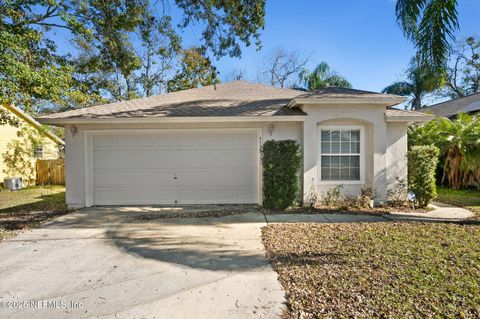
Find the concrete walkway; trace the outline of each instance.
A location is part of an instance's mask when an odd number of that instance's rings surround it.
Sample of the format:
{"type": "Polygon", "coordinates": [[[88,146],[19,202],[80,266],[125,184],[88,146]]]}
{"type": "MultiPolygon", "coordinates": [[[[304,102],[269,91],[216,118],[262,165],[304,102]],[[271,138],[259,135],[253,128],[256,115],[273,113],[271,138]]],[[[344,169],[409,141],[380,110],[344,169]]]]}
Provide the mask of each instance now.
{"type": "Polygon", "coordinates": [[[401,220],[424,221],[453,222],[465,220],[469,218],[474,216],[474,213],[466,209],[438,202],[434,202],[428,206],[433,209],[429,212],[423,213],[411,213],[393,212],[385,217],[392,220],[401,220]]]}

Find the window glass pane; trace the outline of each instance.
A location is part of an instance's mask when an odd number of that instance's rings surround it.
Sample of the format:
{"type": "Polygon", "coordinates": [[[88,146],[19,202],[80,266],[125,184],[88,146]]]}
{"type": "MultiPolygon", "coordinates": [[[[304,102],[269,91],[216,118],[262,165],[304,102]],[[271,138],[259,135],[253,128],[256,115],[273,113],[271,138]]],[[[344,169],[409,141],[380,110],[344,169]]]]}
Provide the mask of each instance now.
{"type": "Polygon", "coordinates": [[[321,176],[322,180],[359,180],[360,178],[359,155],[352,156],[321,156],[321,176]]]}
{"type": "Polygon", "coordinates": [[[340,154],[340,142],[332,142],[331,145],[331,153],[334,154],[340,154]]]}
{"type": "Polygon", "coordinates": [[[350,172],[349,168],[342,168],[340,171],[340,179],[343,180],[349,180],[350,178],[349,176],[350,172]]]}
{"type": "Polygon", "coordinates": [[[330,142],[324,142],[322,139],[321,148],[321,152],[327,154],[331,153],[330,142]]]}
{"type": "Polygon", "coordinates": [[[354,130],[352,131],[351,132],[351,140],[354,141],[360,141],[360,131],[358,130],[354,130]]]}
{"type": "Polygon", "coordinates": [[[331,171],[330,181],[331,180],[341,180],[340,173],[340,169],[336,168],[332,168],[331,171]]]}
{"type": "Polygon", "coordinates": [[[330,131],[328,130],[322,130],[321,133],[321,137],[322,141],[330,141],[330,131]]]}
{"type": "Polygon", "coordinates": [[[331,131],[331,140],[334,141],[340,141],[340,131],[331,131]]]}
{"type": "Polygon", "coordinates": [[[361,166],[359,164],[359,156],[357,155],[353,156],[349,156],[350,160],[350,167],[357,167],[361,166]]]}
{"type": "Polygon", "coordinates": [[[334,168],[340,168],[340,156],[331,156],[330,159],[331,163],[331,167],[334,168]]]}
{"type": "Polygon", "coordinates": [[[351,131],[341,131],[341,141],[344,142],[348,142],[352,139],[350,137],[351,131]]]}
{"type": "Polygon", "coordinates": [[[360,179],[360,130],[321,130],[321,154],[339,154],[337,155],[321,155],[321,163],[320,172],[322,180],[344,181],[351,180],[358,180],[360,179]],[[359,154],[359,155],[346,155],[348,154],[359,154]]]}
{"type": "Polygon", "coordinates": [[[350,168],[350,180],[359,180],[360,178],[360,169],[358,168],[350,168]]]}
{"type": "Polygon", "coordinates": [[[321,167],[324,167],[329,168],[330,166],[330,160],[331,156],[322,156],[321,161],[321,167]]]}
{"type": "Polygon", "coordinates": [[[351,145],[351,153],[360,153],[360,142],[352,142],[351,145]]]}
{"type": "Polygon", "coordinates": [[[341,142],[341,153],[343,154],[347,153],[346,154],[350,153],[350,143],[348,142],[341,142]]]}

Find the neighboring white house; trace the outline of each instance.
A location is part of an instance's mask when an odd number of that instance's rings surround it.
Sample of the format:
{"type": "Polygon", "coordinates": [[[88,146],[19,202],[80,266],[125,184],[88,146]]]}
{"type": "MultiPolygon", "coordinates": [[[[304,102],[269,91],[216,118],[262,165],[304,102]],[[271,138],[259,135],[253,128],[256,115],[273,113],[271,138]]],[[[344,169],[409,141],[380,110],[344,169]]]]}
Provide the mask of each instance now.
{"type": "Polygon", "coordinates": [[[37,119],[44,124],[64,126],[66,130],[67,204],[72,207],[99,205],[176,204],[189,204],[262,203],[262,175],[260,147],[265,140],[295,139],[302,145],[304,158],[303,173],[303,193],[306,198],[312,190],[322,193],[337,185],[343,185],[344,192],[357,195],[363,186],[370,184],[375,190],[377,200],[386,200],[388,187],[394,187],[397,178],[407,180],[407,123],[429,120],[431,115],[388,108],[404,101],[403,97],[356,90],[332,87],[313,92],[277,88],[240,81],[222,84],[87,108],[45,116],[37,119]]]}

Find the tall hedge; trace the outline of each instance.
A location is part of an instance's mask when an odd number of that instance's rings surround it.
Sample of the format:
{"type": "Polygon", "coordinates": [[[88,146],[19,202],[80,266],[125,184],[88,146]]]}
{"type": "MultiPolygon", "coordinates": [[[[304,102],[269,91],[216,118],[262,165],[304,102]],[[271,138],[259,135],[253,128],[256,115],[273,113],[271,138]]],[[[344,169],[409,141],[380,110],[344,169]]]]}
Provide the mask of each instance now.
{"type": "Polygon", "coordinates": [[[289,207],[295,200],[299,192],[299,187],[298,178],[299,170],[302,164],[302,156],[299,144],[293,140],[284,140],[278,141],[268,140],[262,145],[263,177],[263,189],[264,199],[263,206],[268,209],[283,210],[289,207]]]}
{"type": "Polygon", "coordinates": [[[426,207],[432,199],[433,199],[437,196],[436,189],[436,181],[435,174],[438,161],[439,151],[437,147],[430,145],[423,145],[421,146],[413,146],[408,152],[408,184],[409,191],[415,193],[417,202],[419,207],[426,207]]]}

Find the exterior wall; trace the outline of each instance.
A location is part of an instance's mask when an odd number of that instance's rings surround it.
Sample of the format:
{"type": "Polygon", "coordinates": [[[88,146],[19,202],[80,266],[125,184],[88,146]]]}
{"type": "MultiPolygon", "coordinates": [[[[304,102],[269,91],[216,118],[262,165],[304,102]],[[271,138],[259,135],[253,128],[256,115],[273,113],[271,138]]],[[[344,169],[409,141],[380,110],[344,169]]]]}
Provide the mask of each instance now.
{"type": "Polygon", "coordinates": [[[397,196],[406,195],[407,187],[407,156],[406,158],[407,150],[407,127],[406,123],[396,123],[390,122],[387,126],[388,139],[386,144],[388,145],[386,158],[387,162],[387,176],[388,190],[395,192],[397,196]],[[405,194],[397,194],[402,191],[405,194]]]}
{"type": "Polygon", "coordinates": [[[3,155],[8,149],[8,144],[13,140],[17,138],[17,136],[18,128],[12,126],[6,125],[0,125],[0,183],[3,183],[3,178],[8,177],[7,174],[3,172],[6,168],[6,167],[3,160],[3,155]]]}
{"type": "MultiPolygon", "coordinates": [[[[3,183],[3,179],[7,177],[13,177],[3,171],[6,170],[6,166],[3,160],[3,156],[8,150],[8,144],[14,140],[18,138],[17,134],[21,127],[15,127],[8,125],[0,125],[0,183],[3,183]]],[[[31,160],[33,163],[37,159],[54,159],[59,158],[59,152],[58,145],[49,138],[44,136],[43,143],[43,157],[39,158],[35,158],[31,153],[31,160]]],[[[21,121],[21,125],[29,125],[26,121],[21,121]]],[[[17,177],[21,177],[25,178],[25,176],[14,176],[17,177]]]]}
{"type": "Polygon", "coordinates": [[[270,140],[295,139],[302,145],[303,144],[302,133],[302,122],[278,122],[238,123],[233,123],[212,123],[180,124],[176,123],[162,124],[115,124],[93,125],[77,125],[74,130],[72,126],[66,126],[65,130],[66,148],[65,146],[66,168],[66,201],[70,208],[79,208],[85,206],[85,152],[84,150],[85,140],[84,141],[85,131],[91,130],[138,129],[188,129],[217,128],[221,129],[230,128],[262,128],[262,141],[270,140]]]}
{"type": "Polygon", "coordinates": [[[387,146],[390,141],[387,136],[387,123],[385,120],[385,108],[380,106],[350,105],[306,105],[302,109],[308,116],[304,126],[304,200],[308,199],[312,191],[316,191],[320,197],[328,190],[338,185],[342,185],[343,192],[350,195],[361,194],[361,188],[367,185],[371,185],[375,192],[377,200],[381,201],[386,200],[387,192],[387,146]],[[318,174],[318,137],[319,125],[360,125],[364,127],[364,152],[363,156],[364,164],[364,180],[359,182],[340,183],[319,181],[318,174]]]}

